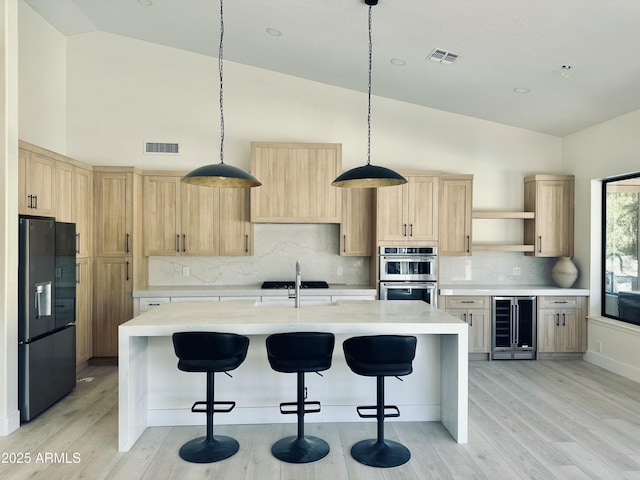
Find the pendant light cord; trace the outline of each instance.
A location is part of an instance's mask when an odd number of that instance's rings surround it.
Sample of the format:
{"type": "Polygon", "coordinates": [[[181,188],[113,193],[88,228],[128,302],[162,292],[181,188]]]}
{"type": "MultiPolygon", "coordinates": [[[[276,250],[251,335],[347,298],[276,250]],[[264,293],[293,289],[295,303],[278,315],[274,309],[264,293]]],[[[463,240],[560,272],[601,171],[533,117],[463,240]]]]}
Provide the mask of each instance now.
{"type": "Polygon", "coordinates": [[[222,165],[224,162],[224,122],[223,99],[223,45],[224,29],[223,6],[223,0],[220,0],[220,30],[219,53],[218,57],[219,69],[219,82],[220,86],[219,91],[220,124],[220,161],[222,165]]]}
{"type": "Polygon", "coordinates": [[[367,165],[370,165],[371,149],[371,102],[372,80],[372,6],[369,4],[368,21],[369,54],[368,61],[368,107],[367,126],[368,130],[367,143],[367,165]]]}

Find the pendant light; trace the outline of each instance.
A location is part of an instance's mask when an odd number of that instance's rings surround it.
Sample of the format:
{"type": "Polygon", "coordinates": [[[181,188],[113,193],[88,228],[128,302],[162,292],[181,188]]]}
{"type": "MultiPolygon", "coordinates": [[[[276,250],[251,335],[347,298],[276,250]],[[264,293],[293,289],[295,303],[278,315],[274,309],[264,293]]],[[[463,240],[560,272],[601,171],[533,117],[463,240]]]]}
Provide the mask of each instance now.
{"type": "Polygon", "coordinates": [[[402,175],[394,171],[384,167],[371,165],[371,155],[370,151],[371,139],[371,100],[372,56],[372,6],[377,5],[378,0],[364,0],[369,7],[368,18],[369,50],[368,87],[368,114],[367,121],[368,131],[367,154],[367,164],[363,166],[354,168],[343,173],[334,180],[331,185],[336,187],[357,188],[373,188],[400,185],[408,182],[402,175]]]}
{"type": "Polygon", "coordinates": [[[237,167],[224,164],[224,122],[223,99],[223,44],[224,30],[223,7],[223,0],[220,0],[220,36],[218,62],[219,72],[219,80],[220,134],[221,138],[220,145],[220,163],[203,166],[196,169],[188,173],[182,178],[182,182],[195,185],[203,186],[229,188],[245,188],[256,187],[262,185],[258,180],[249,173],[237,167]]]}

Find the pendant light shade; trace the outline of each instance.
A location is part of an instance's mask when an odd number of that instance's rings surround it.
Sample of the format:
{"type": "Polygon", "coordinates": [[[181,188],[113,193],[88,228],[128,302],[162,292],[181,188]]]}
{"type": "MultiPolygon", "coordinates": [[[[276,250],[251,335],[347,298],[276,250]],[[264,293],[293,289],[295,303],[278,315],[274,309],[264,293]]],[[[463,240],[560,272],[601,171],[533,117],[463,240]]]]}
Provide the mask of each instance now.
{"type": "Polygon", "coordinates": [[[224,164],[224,121],[223,98],[223,43],[224,31],[223,0],[220,0],[220,32],[219,53],[218,58],[220,94],[219,95],[220,117],[220,163],[203,166],[191,171],[182,178],[182,182],[195,185],[224,188],[247,188],[256,187],[262,185],[258,180],[249,173],[237,167],[224,164]]]}
{"type": "Polygon", "coordinates": [[[248,188],[263,185],[257,179],[247,172],[237,167],[225,164],[221,163],[203,166],[191,171],[182,178],[182,182],[200,186],[205,186],[227,188],[248,188]]]}
{"type": "Polygon", "coordinates": [[[406,178],[394,171],[384,167],[369,164],[351,169],[343,173],[332,182],[332,185],[337,187],[360,188],[371,188],[400,185],[408,182],[406,178]]]}
{"type": "Polygon", "coordinates": [[[367,164],[363,166],[354,168],[343,173],[334,180],[331,185],[336,187],[357,188],[374,188],[399,185],[407,183],[406,178],[394,171],[384,167],[371,165],[371,155],[370,151],[371,139],[371,100],[372,56],[372,6],[377,5],[378,0],[364,0],[369,7],[368,20],[369,46],[368,91],[368,111],[367,124],[368,128],[367,157],[367,164]]]}

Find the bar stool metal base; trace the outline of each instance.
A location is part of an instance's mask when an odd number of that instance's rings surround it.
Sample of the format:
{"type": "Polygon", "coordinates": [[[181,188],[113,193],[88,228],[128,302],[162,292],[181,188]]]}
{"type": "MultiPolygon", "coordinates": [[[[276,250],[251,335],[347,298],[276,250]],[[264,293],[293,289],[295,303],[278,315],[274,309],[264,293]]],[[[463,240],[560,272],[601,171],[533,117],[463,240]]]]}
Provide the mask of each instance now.
{"type": "Polygon", "coordinates": [[[294,436],[285,437],[274,444],[271,449],[273,456],[282,461],[290,463],[310,463],[324,458],[329,452],[330,448],[327,442],[317,437],[307,435],[301,438],[294,436]]]}
{"type": "Polygon", "coordinates": [[[212,463],[226,459],[234,455],[239,449],[239,443],[233,438],[219,435],[215,435],[211,440],[205,436],[194,439],[184,444],[179,451],[179,455],[183,460],[194,463],[212,463]]]}
{"type": "Polygon", "coordinates": [[[389,468],[399,466],[408,462],[411,456],[410,451],[403,445],[394,441],[385,439],[384,441],[380,442],[374,439],[367,439],[359,442],[352,446],[351,451],[352,457],[360,463],[374,467],[389,468]]]}

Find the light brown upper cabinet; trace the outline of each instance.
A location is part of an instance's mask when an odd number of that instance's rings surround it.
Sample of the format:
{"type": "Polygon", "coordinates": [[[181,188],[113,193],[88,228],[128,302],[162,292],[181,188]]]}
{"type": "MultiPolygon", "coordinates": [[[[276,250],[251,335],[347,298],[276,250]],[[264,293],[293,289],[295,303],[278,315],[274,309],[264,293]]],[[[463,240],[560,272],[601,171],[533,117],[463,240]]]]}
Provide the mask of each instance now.
{"type": "Polygon", "coordinates": [[[376,201],[377,221],[377,241],[411,244],[433,244],[438,242],[438,215],[439,177],[437,173],[429,172],[401,172],[409,182],[399,186],[378,188],[376,201]]]}
{"type": "Polygon", "coordinates": [[[251,172],[263,185],[251,189],[251,222],[259,223],[340,223],[342,202],[341,188],[331,187],[331,183],[341,172],[341,144],[273,143],[251,142],[251,172]]]}
{"type": "Polygon", "coordinates": [[[140,173],[136,169],[129,167],[95,167],[94,174],[95,209],[96,227],[95,232],[96,256],[124,256],[131,255],[134,247],[134,242],[139,242],[140,231],[141,225],[134,221],[134,215],[138,216],[136,210],[140,208],[141,203],[142,181],[140,173]]]}
{"type": "Polygon", "coordinates": [[[373,235],[374,193],[373,189],[365,188],[342,188],[342,220],[340,226],[340,255],[345,256],[369,256],[374,254],[373,249],[373,235]]]}
{"type": "Polygon", "coordinates": [[[220,208],[219,212],[220,224],[220,250],[219,255],[224,256],[248,256],[253,255],[253,226],[250,220],[250,189],[232,188],[219,189],[220,200],[219,201],[220,208]]]}
{"type": "Polygon", "coordinates": [[[537,175],[524,178],[524,203],[525,211],[535,212],[535,219],[525,219],[524,230],[524,243],[534,245],[534,252],[526,254],[545,257],[573,256],[574,236],[574,177],[567,175],[537,175]]]}
{"type": "Polygon", "coordinates": [[[448,256],[470,256],[472,241],[472,197],[473,175],[440,175],[439,232],[439,245],[438,254],[448,256]]]}
{"type": "Polygon", "coordinates": [[[54,216],[55,169],[55,160],[31,151],[25,147],[27,144],[20,142],[19,155],[19,194],[18,209],[20,214],[44,216],[54,216]]]}
{"type": "Polygon", "coordinates": [[[144,172],[144,255],[149,256],[185,255],[200,256],[237,255],[252,255],[253,243],[252,227],[249,221],[249,192],[245,189],[221,189],[191,185],[181,182],[182,173],[156,172],[144,172]]]}
{"type": "Polygon", "coordinates": [[[93,207],[93,188],[92,171],[88,168],[78,166],[58,159],[55,163],[55,171],[56,189],[54,212],[57,221],[76,223],[76,248],[78,257],[88,257],[92,255],[93,207]]]}

